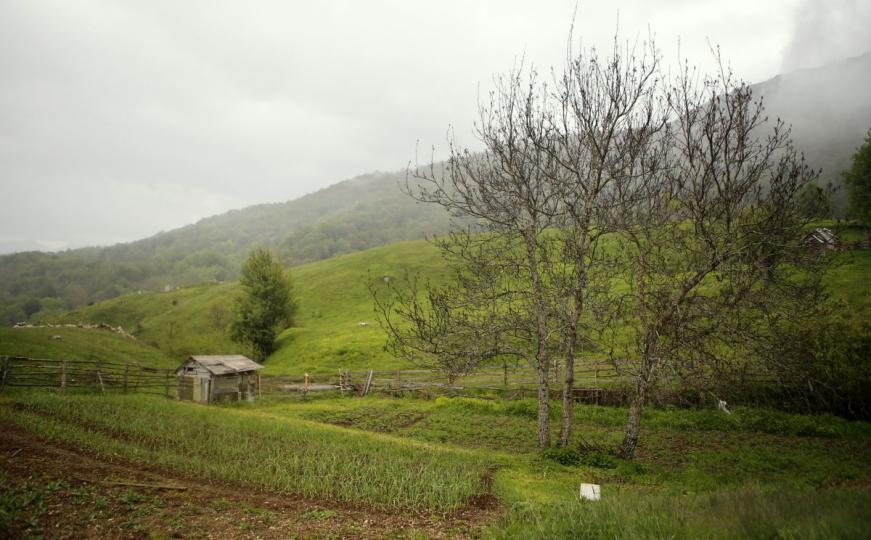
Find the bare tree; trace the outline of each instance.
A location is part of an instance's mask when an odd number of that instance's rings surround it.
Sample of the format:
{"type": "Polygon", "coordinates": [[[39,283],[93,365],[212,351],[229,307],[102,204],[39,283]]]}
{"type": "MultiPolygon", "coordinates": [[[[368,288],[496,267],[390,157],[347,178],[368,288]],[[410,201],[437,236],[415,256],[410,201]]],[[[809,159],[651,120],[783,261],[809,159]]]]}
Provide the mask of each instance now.
{"type": "Polygon", "coordinates": [[[562,321],[563,354],[565,358],[565,373],[563,389],[563,416],[560,445],[568,445],[571,435],[575,359],[580,349],[595,350],[599,348],[597,336],[606,330],[618,304],[610,293],[611,281],[619,272],[619,268],[602,244],[610,231],[606,214],[614,204],[627,202],[615,198],[615,184],[627,177],[650,176],[658,171],[663,153],[661,132],[666,126],[659,71],[660,55],[652,39],[646,43],[621,44],[615,35],[611,52],[603,58],[595,49],[574,51],[570,47],[565,70],[556,80],[555,91],[551,96],[552,106],[545,111],[550,129],[543,150],[558,162],[557,177],[551,180],[559,191],[560,209],[558,229],[561,242],[561,262],[550,270],[555,272],[553,280],[559,285],[557,304],[562,321]]]}
{"type": "MultiPolygon", "coordinates": [[[[558,191],[553,185],[559,163],[553,154],[542,150],[551,134],[541,109],[546,105],[547,87],[539,84],[534,70],[526,76],[523,67],[499,79],[488,103],[479,105],[476,135],[486,148],[481,154],[462,149],[450,140],[451,156],[442,169],[431,162],[428,167],[417,167],[410,175],[406,191],[419,201],[441,205],[455,216],[473,220],[477,225],[474,229],[456,232],[435,242],[445,255],[457,263],[456,282],[449,296],[437,299],[452,308],[442,312],[449,316],[459,316],[466,327],[482,327],[467,319],[470,312],[487,313],[488,337],[475,335],[476,344],[466,340],[451,340],[467,356],[468,349],[486,345],[488,352],[485,356],[516,355],[528,361],[538,374],[538,428],[540,446],[548,446],[551,441],[549,418],[549,376],[558,329],[554,315],[553,284],[548,280],[558,240],[548,232],[558,224],[557,215],[561,210],[558,191]],[[464,309],[457,309],[457,297],[464,309]]],[[[455,325],[444,325],[461,333],[455,325]]]]}
{"type": "Polygon", "coordinates": [[[639,439],[641,416],[649,394],[659,378],[689,363],[704,361],[728,351],[738,325],[751,326],[749,303],[764,301],[767,288],[775,281],[778,266],[788,261],[801,233],[802,222],[797,206],[797,194],[815,176],[792,147],[788,129],[778,120],[769,125],[761,102],[753,97],[750,87],[722,69],[714,76],[700,79],[693,71],[685,67],[676,78],[667,95],[672,121],[660,135],[667,144],[667,163],[656,176],[623,176],[617,186],[617,199],[608,222],[620,236],[620,260],[627,274],[626,281],[632,308],[623,324],[635,331],[632,339],[620,345],[637,360],[634,373],[634,391],[621,452],[631,460],[639,439]]]}
{"type": "Polygon", "coordinates": [[[538,373],[539,441],[542,446],[550,445],[548,376],[554,366],[554,354],[564,361],[563,418],[559,444],[568,445],[571,435],[575,359],[581,351],[597,348],[596,336],[608,322],[611,299],[606,293],[617,270],[607,252],[599,247],[608,230],[601,216],[616,202],[614,182],[626,176],[649,175],[657,166],[662,153],[660,132],[666,123],[659,88],[659,54],[652,43],[620,45],[615,37],[613,50],[603,58],[595,49],[568,51],[566,68],[548,84],[539,84],[536,71],[519,69],[500,79],[487,104],[480,105],[476,134],[486,149],[481,154],[458,149],[451,140],[451,158],[443,168],[431,163],[427,169],[416,168],[406,189],[417,200],[442,205],[456,216],[474,219],[477,230],[458,232],[434,242],[455,265],[455,280],[447,290],[426,289],[427,306],[421,306],[416,293],[394,296],[398,303],[378,305],[395,350],[407,353],[410,348],[443,355],[442,362],[454,363],[456,354],[464,365],[471,360],[513,355],[525,359],[538,373]],[[391,311],[409,323],[403,332],[387,318],[391,311]],[[454,332],[454,338],[440,337],[438,332],[454,332]]]}

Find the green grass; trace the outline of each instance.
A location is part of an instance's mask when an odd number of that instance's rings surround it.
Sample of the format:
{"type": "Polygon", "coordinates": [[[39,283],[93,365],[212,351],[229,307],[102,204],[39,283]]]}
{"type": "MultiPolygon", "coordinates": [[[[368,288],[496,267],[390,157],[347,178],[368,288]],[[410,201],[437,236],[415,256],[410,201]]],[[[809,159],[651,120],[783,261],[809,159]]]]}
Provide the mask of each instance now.
{"type": "Polygon", "coordinates": [[[176,368],[180,362],[157,349],[149,346],[138,340],[133,340],[104,329],[60,328],[14,328],[0,327],[0,355],[13,355],[40,358],[49,358],[75,360],[99,360],[117,362],[127,362],[162,368],[176,368]],[[51,339],[56,335],[61,336],[61,340],[51,339]]]}
{"type": "MultiPolygon", "coordinates": [[[[401,278],[406,272],[439,279],[443,265],[435,249],[424,240],[394,244],[296,267],[291,270],[300,309],[295,326],[282,332],[278,340],[278,350],[267,359],[264,375],[312,373],[336,373],[338,369],[360,370],[409,368],[415,366],[395,358],[384,350],[385,336],[377,323],[367,285],[369,275],[378,280],[386,276],[401,278]]],[[[231,341],[227,332],[233,300],[239,292],[237,283],[207,284],[164,293],[150,292],[126,295],[50,318],[52,322],[87,322],[120,325],[133,333],[144,343],[158,348],[179,361],[189,354],[251,354],[245,348],[231,341]]]]}
{"type": "MultiPolygon", "coordinates": [[[[406,272],[437,280],[444,278],[444,264],[435,249],[424,240],[394,244],[295,267],[291,270],[300,307],[296,326],[281,333],[278,340],[278,350],[267,359],[264,375],[313,373],[334,374],[339,370],[396,369],[414,367],[384,351],[385,335],[378,325],[366,283],[370,276],[377,281],[386,276],[401,278],[406,272]]],[[[237,283],[202,285],[165,293],[130,294],[54,317],[55,321],[108,323],[123,326],[137,335],[142,343],[156,347],[179,362],[188,354],[249,353],[244,348],[230,340],[227,330],[233,299],[238,293],[237,283]]],[[[871,319],[871,251],[851,251],[837,256],[839,264],[828,273],[827,280],[834,297],[844,301],[849,308],[849,317],[859,322],[871,319]]]]}
{"type": "Polygon", "coordinates": [[[858,319],[866,321],[871,320],[871,270],[871,250],[853,250],[836,255],[837,264],[827,274],[826,281],[834,297],[845,302],[854,316],[858,319]]]}
{"type": "Polygon", "coordinates": [[[610,492],[606,486],[602,501],[594,502],[576,500],[553,505],[517,507],[510,515],[507,523],[490,529],[487,536],[493,538],[555,539],[560,538],[585,539],[610,538],[645,539],[678,538],[717,538],[721,539],[776,538],[830,539],[835,538],[868,538],[871,533],[871,524],[868,520],[868,509],[871,505],[871,492],[857,489],[840,489],[821,492],[810,490],[789,490],[765,488],[752,485],[700,494],[673,492],[641,493],[618,489],[610,492]]]}
{"type": "MultiPolygon", "coordinates": [[[[570,448],[577,458],[566,460],[537,448],[533,400],[503,401],[462,398],[419,399],[375,397],[316,397],[207,407],[144,396],[83,396],[17,392],[0,397],[0,421],[29,429],[43,436],[100,452],[206,479],[253,485],[264,489],[391,508],[445,510],[461,505],[483,489],[481,480],[488,468],[495,467],[491,489],[506,511],[486,528],[485,538],[860,538],[868,536],[871,424],[820,416],[805,416],[738,407],[730,417],[717,411],[649,409],[635,462],[624,462],[611,453],[620,441],[627,412],[621,408],[580,405],[575,410],[576,431],[570,448]],[[577,492],[581,481],[602,484],[603,500],[596,503],[578,501],[577,492]]],[[[552,422],[557,429],[559,409],[552,422]]]]}
{"type": "Polygon", "coordinates": [[[88,396],[22,392],[5,399],[0,409],[0,419],[33,431],[40,435],[103,453],[159,466],[209,480],[232,481],[274,491],[388,507],[445,510],[459,506],[481,490],[481,478],[487,466],[486,458],[468,452],[438,448],[419,443],[288,418],[280,418],[248,410],[202,406],[137,395],[88,396]]]}
{"type": "Polygon", "coordinates": [[[242,347],[232,342],[226,329],[230,320],[232,299],[239,289],[236,283],[226,284],[207,284],[165,292],[148,292],[130,294],[78,309],[59,316],[50,317],[49,321],[75,323],[81,322],[120,325],[133,334],[144,344],[160,349],[180,363],[188,354],[230,354],[242,352],[242,347]],[[221,314],[216,318],[215,309],[221,314]]]}
{"type": "Polygon", "coordinates": [[[409,368],[413,366],[394,357],[384,350],[385,335],[378,325],[367,283],[370,275],[374,280],[381,280],[385,276],[401,279],[405,272],[438,279],[441,274],[443,265],[435,249],[427,242],[416,241],[394,244],[297,267],[292,270],[300,303],[299,325],[280,334],[277,352],[269,357],[265,374],[310,372],[317,373],[334,373],[343,368],[352,370],[409,368]]]}

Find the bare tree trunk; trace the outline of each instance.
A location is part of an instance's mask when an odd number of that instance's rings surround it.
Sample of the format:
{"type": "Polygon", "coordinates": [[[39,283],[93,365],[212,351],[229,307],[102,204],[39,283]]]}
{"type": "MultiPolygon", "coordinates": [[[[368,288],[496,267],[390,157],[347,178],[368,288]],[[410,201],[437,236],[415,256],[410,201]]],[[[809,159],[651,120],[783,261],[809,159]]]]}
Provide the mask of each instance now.
{"type": "Polygon", "coordinates": [[[636,449],[640,434],[641,420],[643,411],[646,401],[647,394],[649,389],[652,370],[652,364],[651,359],[646,357],[643,361],[641,372],[637,380],[637,384],[635,393],[630,404],[629,412],[629,416],[621,448],[621,454],[625,460],[632,460],[636,449]]]}
{"type": "Polygon", "coordinates": [[[540,364],[537,368],[539,378],[538,399],[538,418],[539,446],[543,448],[549,447],[551,443],[549,416],[549,366],[546,364],[540,364]]]}
{"type": "Polygon", "coordinates": [[[563,393],[563,415],[559,446],[565,447],[569,444],[572,426],[572,409],[574,398],[573,394],[574,376],[574,352],[570,351],[566,358],[565,365],[565,375],[563,393]]]}
{"type": "Polygon", "coordinates": [[[579,320],[583,304],[582,299],[582,291],[586,281],[584,273],[578,282],[580,286],[574,291],[574,303],[571,311],[567,333],[565,371],[563,393],[563,417],[559,445],[563,447],[568,445],[571,437],[572,425],[572,411],[574,399],[574,368],[578,339],[579,320]]]}

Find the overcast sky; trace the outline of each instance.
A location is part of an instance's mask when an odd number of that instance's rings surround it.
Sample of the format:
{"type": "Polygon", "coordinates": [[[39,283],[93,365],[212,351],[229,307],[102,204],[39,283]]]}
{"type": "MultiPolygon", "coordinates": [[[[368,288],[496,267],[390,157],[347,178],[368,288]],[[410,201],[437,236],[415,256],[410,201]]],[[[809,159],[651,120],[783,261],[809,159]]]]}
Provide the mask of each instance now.
{"type": "MultiPolygon", "coordinates": [[[[443,150],[448,125],[469,145],[478,95],[485,94],[494,74],[509,70],[521,54],[541,69],[561,63],[575,0],[400,1],[149,1],[2,0],[0,12],[0,252],[35,248],[54,249],[130,241],[190,223],[203,217],[257,203],[289,200],[364,172],[400,170],[414,156],[416,142],[443,150]]],[[[739,76],[756,83],[787,70],[817,65],[870,50],[871,3],[866,0],[690,0],[594,2],[580,0],[574,31],[586,44],[606,46],[618,20],[622,36],[646,35],[650,26],[667,58],[675,58],[679,38],[682,55],[703,66],[709,62],[708,41],[717,43],[739,76]]]]}

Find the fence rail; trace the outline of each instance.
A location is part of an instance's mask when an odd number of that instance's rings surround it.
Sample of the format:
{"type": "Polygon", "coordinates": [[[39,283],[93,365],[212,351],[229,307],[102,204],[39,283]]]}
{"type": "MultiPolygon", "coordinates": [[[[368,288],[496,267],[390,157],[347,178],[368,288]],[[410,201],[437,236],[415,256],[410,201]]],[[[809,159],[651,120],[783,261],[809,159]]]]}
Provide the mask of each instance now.
{"type": "Polygon", "coordinates": [[[69,389],[86,389],[102,391],[113,389],[125,391],[148,391],[169,396],[174,394],[176,385],[174,371],[132,364],[92,360],[72,360],[33,358],[17,356],[0,356],[0,387],[53,388],[63,391],[69,389]]]}
{"type": "MultiPolygon", "coordinates": [[[[334,374],[307,374],[287,376],[264,376],[261,380],[261,395],[273,396],[305,394],[312,392],[335,391],[360,395],[365,395],[371,392],[398,394],[422,392],[460,394],[493,391],[517,396],[537,393],[538,375],[533,369],[512,367],[500,369],[484,369],[456,378],[450,378],[443,372],[428,369],[351,371],[341,370],[334,374]]],[[[574,371],[576,394],[577,399],[599,403],[602,394],[621,378],[613,364],[597,361],[579,364],[574,371]]],[[[549,376],[552,391],[557,394],[562,387],[563,373],[556,368],[549,376]]]]}
{"type": "MultiPolygon", "coordinates": [[[[261,376],[256,395],[275,398],[298,396],[318,392],[335,392],[344,395],[366,395],[374,392],[398,395],[421,393],[426,394],[475,395],[492,392],[511,397],[536,396],[538,389],[538,375],[531,368],[506,367],[499,369],[487,368],[458,378],[450,378],[443,372],[423,369],[399,370],[340,371],[329,373],[271,376],[261,376]]],[[[174,371],[135,364],[95,360],[71,360],[0,356],[0,387],[51,388],[61,391],[74,390],[103,392],[112,391],[135,391],[177,397],[179,384],[174,371]]],[[[600,404],[625,404],[628,398],[624,366],[593,360],[578,362],[574,370],[574,398],[578,401],[600,404]]],[[[550,391],[557,398],[562,389],[564,372],[558,367],[549,375],[550,391]]],[[[742,383],[754,382],[765,383],[775,381],[770,375],[749,373],[742,376],[742,383]]]]}
{"type": "MultiPolygon", "coordinates": [[[[427,392],[459,394],[480,391],[509,391],[516,395],[535,391],[539,382],[536,373],[530,369],[513,368],[486,369],[452,379],[442,372],[424,369],[399,370],[339,371],[334,374],[310,374],[275,376],[263,376],[260,380],[258,394],[270,396],[290,396],[302,393],[325,391],[363,395],[373,392],[397,394],[419,392],[427,392]]],[[[113,390],[159,393],[176,398],[178,382],[174,371],[135,364],[96,360],[51,359],[16,356],[0,356],[0,387],[51,388],[62,391],[78,389],[102,392],[113,390]]],[[[579,394],[591,395],[619,377],[613,365],[600,363],[578,365],[575,371],[575,383],[579,394]]],[[[561,375],[556,369],[550,378],[555,390],[561,386],[561,375]]]]}

